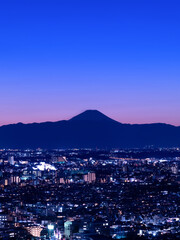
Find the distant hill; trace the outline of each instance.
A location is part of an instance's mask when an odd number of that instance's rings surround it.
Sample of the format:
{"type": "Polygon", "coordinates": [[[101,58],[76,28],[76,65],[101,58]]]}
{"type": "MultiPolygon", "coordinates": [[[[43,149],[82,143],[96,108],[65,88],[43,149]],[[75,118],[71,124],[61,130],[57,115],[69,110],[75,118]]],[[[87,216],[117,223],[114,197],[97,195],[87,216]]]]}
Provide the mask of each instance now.
{"type": "Polygon", "coordinates": [[[6,125],[0,127],[0,148],[58,148],[108,148],[141,147],[149,146],[162,147],[173,147],[180,146],[180,127],[176,127],[171,125],[159,123],[155,124],[122,124],[110,118],[96,110],[88,110],[66,121],[36,123],[28,124],[22,124],[22,123],[6,125]]]}

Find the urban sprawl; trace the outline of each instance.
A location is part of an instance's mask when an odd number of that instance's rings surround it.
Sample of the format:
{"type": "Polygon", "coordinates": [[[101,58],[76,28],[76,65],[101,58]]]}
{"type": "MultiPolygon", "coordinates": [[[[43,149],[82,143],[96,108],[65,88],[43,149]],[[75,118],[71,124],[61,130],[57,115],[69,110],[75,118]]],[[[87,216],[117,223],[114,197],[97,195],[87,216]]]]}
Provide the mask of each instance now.
{"type": "Polygon", "coordinates": [[[51,239],[85,240],[136,239],[180,239],[180,217],[179,213],[180,191],[179,187],[180,179],[179,173],[180,165],[180,149],[176,148],[172,149],[117,149],[111,150],[75,149],[65,150],[61,149],[49,150],[45,150],[41,149],[33,150],[4,149],[0,150],[0,239],[51,239]]]}

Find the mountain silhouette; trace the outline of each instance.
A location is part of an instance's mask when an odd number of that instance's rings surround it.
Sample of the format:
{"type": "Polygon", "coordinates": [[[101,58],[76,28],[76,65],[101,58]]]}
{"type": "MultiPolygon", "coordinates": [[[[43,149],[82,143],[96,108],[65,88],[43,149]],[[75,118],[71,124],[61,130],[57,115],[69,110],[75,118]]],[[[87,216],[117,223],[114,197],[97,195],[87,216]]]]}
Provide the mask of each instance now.
{"type": "Polygon", "coordinates": [[[38,147],[51,149],[56,148],[127,148],[152,146],[157,147],[176,147],[180,145],[180,127],[170,125],[161,123],[153,124],[122,124],[110,118],[96,110],[88,110],[70,119],[56,122],[49,122],[25,124],[22,123],[6,125],[0,127],[0,148],[18,148],[22,149],[29,148],[38,148],[38,147]]]}
{"type": "Polygon", "coordinates": [[[108,117],[102,113],[97,110],[87,110],[82,113],[70,119],[69,121],[110,121],[108,122],[112,121],[112,122],[116,121],[108,117]]]}

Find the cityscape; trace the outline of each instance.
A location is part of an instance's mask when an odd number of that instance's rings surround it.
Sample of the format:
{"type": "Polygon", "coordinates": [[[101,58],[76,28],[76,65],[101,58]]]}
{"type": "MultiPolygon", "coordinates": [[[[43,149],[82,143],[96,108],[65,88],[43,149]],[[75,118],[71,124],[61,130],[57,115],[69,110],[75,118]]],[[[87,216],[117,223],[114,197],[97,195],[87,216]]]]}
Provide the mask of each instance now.
{"type": "Polygon", "coordinates": [[[0,0],[0,240],[180,240],[180,0],[0,0]]]}
{"type": "Polygon", "coordinates": [[[180,222],[179,213],[179,206],[180,190],[179,186],[180,180],[179,170],[180,166],[180,148],[168,149],[148,149],[119,149],[109,150],[87,149],[64,149],[47,150],[39,149],[33,150],[29,149],[23,150],[10,150],[1,149],[0,155],[0,239],[64,239],[71,240],[80,239],[84,240],[109,239],[179,239],[180,235],[179,226],[180,222]]]}

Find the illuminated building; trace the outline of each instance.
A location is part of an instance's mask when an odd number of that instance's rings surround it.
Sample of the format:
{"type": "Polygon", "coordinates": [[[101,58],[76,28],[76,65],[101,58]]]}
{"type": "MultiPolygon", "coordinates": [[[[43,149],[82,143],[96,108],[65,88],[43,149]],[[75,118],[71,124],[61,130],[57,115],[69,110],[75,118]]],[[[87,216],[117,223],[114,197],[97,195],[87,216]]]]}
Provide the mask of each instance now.
{"type": "Polygon", "coordinates": [[[96,174],[92,172],[88,172],[88,174],[84,175],[84,181],[90,183],[97,181],[96,180],[96,174]]]}
{"type": "Polygon", "coordinates": [[[15,163],[14,160],[14,156],[9,156],[8,158],[8,162],[12,165],[16,164],[15,163]]]}
{"type": "Polygon", "coordinates": [[[73,225],[72,221],[66,221],[64,224],[64,233],[66,238],[69,239],[70,239],[70,238],[72,235],[72,223],[73,225]]]}
{"type": "Polygon", "coordinates": [[[40,237],[41,231],[44,229],[40,226],[29,226],[31,227],[26,227],[26,230],[34,237],[40,237]]]}

